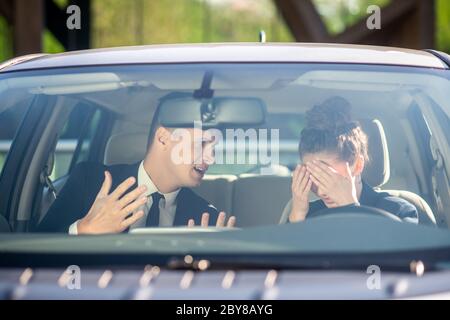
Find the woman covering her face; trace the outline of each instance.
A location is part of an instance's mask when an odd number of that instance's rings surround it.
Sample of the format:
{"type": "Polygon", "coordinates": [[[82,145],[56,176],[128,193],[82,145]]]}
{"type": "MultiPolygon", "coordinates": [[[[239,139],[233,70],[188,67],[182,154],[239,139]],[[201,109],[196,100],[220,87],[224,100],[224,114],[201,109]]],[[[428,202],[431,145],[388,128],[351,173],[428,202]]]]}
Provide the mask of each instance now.
{"type": "Polygon", "coordinates": [[[351,107],[348,101],[340,97],[333,97],[321,104],[313,107],[307,114],[307,125],[302,131],[299,145],[300,159],[302,164],[297,166],[294,172],[292,184],[292,208],[289,218],[289,222],[297,222],[305,220],[311,213],[327,208],[363,205],[382,209],[395,215],[404,221],[418,223],[418,213],[416,208],[410,203],[403,199],[381,192],[376,191],[361,178],[364,167],[368,160],[368,139],[357,121],[352,121],[350,114],[351,107]],[[308,199],[309,191],[315,194],[321,199],[310,203],[308,199]]]}

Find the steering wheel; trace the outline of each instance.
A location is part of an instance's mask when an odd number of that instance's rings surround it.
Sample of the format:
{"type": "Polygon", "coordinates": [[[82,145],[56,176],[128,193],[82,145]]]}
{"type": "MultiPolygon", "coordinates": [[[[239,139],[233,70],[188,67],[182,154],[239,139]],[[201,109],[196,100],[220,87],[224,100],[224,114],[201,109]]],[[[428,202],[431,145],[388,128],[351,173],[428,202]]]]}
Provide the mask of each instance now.
{"type": "Polygon", "coordinates": [[[307,215],[307,218],[318,218],[334,216],[353,215],[363,215],[383,217],[388,218],[395,221],[401,222],[401,219],[395,215],[384,210],[372,207],[366,206],[345,206],[343,207],[331,208],[327,208],[313,212],[307,215]]]}

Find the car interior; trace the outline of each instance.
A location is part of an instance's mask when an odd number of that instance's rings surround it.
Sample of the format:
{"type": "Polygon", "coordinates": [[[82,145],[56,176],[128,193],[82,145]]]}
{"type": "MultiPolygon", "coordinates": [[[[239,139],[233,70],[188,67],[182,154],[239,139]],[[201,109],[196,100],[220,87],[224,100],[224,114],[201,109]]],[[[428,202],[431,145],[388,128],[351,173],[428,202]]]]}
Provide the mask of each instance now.
{"type": "MultiPolygon", "coordinates": [[[[237,218],[237,225],[241,227],[286,223],[288,210],[282,210],[289,207],[291,176],[282,173],[271,175],[245,174],[237,175],[223,174],[207,175],[201,185],[194,190],[222,211],[233,213],[237,218]]],[[[360,119],[359,122],[369,138],[369,156],[371,160],[364,171],[364,180],[371,186],[407,200],[415,205],[418,210],[420,223],[431,225],[437,224],[431,209],[424,199],[411,191],[386,189],[382,188],[390,179],[390,161],[388,147],[384,130],[382,123],[377,119],[360,119]]],[[[148,132],[128,134],[118,134],[111,137],[108,141],[105,153],[104,163],[108,165],[139,162],[145,155],[145,147],[147,142],[148,132]]]]}
{"type": "MultiPolygon", "coordinates": [[[[370,162],[366,165],[363,178],[371,186],[407,200],[415,205],[418,210],[420,223],[426,225],[436,225],[436,218],[426,200],[418,194],[424,194],[426,184],[421,182],[416,172],[420,172],[420,159],[414,158],[420,151],[414,149],[414,137],[406,115],[407,105],[403,106],[404,115],[393,115],[388,105],[383,112],[367,112],[377,108],[368,106],[365,100],[363,108],[355,108],[356,112],[360,113],[359,121],[369,138],[369,154],[370,162]]],[[[215,205],[219,210],[223,210],[236,216],[238,227],[247,227],[285,223],[289,212],[290,198],[291,170],[296,163],[287,163],[277,166],[271,175],[263,175],[256,173],[248,173],[234,174],[226,173],[207,174],[199,187],[194,189],[197,193],[215,205]]],[[[143,159],[145,155],[148,135],[148,119],[152,118],[152,113],[147,111],[147,116],[139,115],[140,120],[136,119],[137,112],[125,113],[116,118],[111,135],[107,140],[103,156],[103,163],[107,165],[136,163],[143,159]]],[[[45,188],[42,204],[41,217],[46,212],[54,198],[48,188],[45,188]]],[[[54,182],[56,190],[60,190],[64,184],[66,176],[54,182]]],[[[277,105],[269,105],[269,112],[278,113],[277,105]]],[[[326,99],[326,95],[318,95],[316,102],[326,99]]],[[[354,105],[363,105],[361,101],[352,101],[354,105]]],[[[304,111],[314,104],[305,104],[304,111]]],[[[346,98],[350,100],[355,100],[353,95],[346,98]]],[[[292,106],[291,112],[295,111],[296,106],[292,106]]]]}
{"type": "MultiPolygon", "coordinates": [[[[264,102],[267,112],[267,128],[279,130],[280,142],[280,152],[279,163],[269,163],[270,174],[261,174],[260,165],[252,166],[239,164],[229,165],[218,164],[211,167],[200,186],[195,191],[220,209],[237,217],[237,227],[250,227],[286,223],[288,215],[291,195],[291,174],[298,162],[298,142],[306,111],[330,97],[340,96],[348,100],[352,106],[353,118],[358,120],[369,138],[369,160],[363,174],[363,179],[374,188],[405,199],[415,205],[419,213],[419,224],[447,227],[447,217],[443,215],[433,189],[431,176],[427,172],[436,172],[433,150],[432,134],[426,118],[427,112],[445,100],[441,92],[436,93],[437,101],[427,99],[414,82],[424,79],[409,77],[410,83],[399,85],[396,77],[388,78],[384,75],[372,77],[373,83],[361,83],[360,76],[346,82],[348,72],[341,75],[330,72],[325,75],[336,77],[335,82],[315,79],[318,75],[304,75],[295,79],[275,78],[265,79],[263,75],[242,73],[232,77],[228,74],[218,74],[213,84],[215,97],[243,97],[257,98],[264,102]]],[[[107,165],[136,163],[142,160],[146,152],[147,140],[151,120],[161,99],[175,93],[191,94],[202,85],[200,72],[196,82],[180,73],[176,80],[161,73],[156,72],[160,82],[138,81],[124,77],[118,86],[115,82],[118,76],[112,77],[108,73],[89,76],[85,78],[110,81],[111,87],[102,88],[97,84],[76,87],[64,86],[52,88],[43,86],[28,91],[30,95],[17,99],[17,92],[10,91],[10,100],[3,96],[9,107],[31,102],[34,95],[46,95],[52,114],[34,156],[41,158],[29,170],[38,170],[38,188],[31,182],[25,185],[22,193],[35,195],[28,201],[32,210],[21,210],[31,213],[31,219],[35,225],[44,217],[55,197],[62,188],[74,166],[82,161],[98,161],[107,165]],[[66,170],[55,176],[57,149],[75,149],[70,155],[66,170]],[[65,132],[70,130],[71,120],[76,120],[72,126],[79,131],[78,135],[69,139],[64,139],[65,132]]]]}

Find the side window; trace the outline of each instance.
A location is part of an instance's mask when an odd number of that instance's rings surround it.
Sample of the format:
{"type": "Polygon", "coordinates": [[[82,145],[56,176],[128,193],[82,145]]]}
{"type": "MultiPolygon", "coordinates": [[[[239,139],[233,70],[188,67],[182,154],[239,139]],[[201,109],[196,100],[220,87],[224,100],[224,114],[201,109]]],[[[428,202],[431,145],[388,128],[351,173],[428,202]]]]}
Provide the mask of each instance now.
{"type": "Polygon", "coordinates": [[[81,136],[79,142],[79,146],[78,152],[76,152],[72,160],[71,169],[75,165],[81,162],[88,161],[91,153],[91,146],[98,129],[101,116],[101,111],[97,109],[93,114],[91,119],[86,125],[84,135],[81,136]]]}
{"type": "Polygon", "coordinates": [[[15,135],[25,114],[29,107],[29,103],[22,103],[2,111],[0,106],[0,175],[1,175],[6,158],[15,135]]]}
{"type": "Polygon", "coordinates": [[[97,131],[99,122],[101,117],[102,111],[93,107],[82,104],[78,104],[72,111],[59,136],[54,156],[54,164],[51,179],[56,180],[68,174],[73,166],[78,163],[89,159],[90,152],[92,149],[92,141],[97,131]]]}
{"type": "Polygon", "coordinates": [[[448,144],[450,144],[450,117],[448,117],[446,113],[443,111],[441,107],[434,103],[432,106],[433,110],[437,116],[436,118],[438,121],[442,130],[443,130],[444,134],[447,139],[448,144]]]}

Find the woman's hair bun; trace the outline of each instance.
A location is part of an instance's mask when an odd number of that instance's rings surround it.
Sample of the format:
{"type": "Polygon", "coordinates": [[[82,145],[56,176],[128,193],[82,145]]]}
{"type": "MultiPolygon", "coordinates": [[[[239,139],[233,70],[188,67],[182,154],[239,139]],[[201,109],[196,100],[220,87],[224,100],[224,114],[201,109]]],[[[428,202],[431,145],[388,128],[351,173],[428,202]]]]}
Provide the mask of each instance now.
{"type": "Polygon", "coordinates": [[[301,134],[299,146],[300,156],[309,153],[315,153],[324,151],[337,153],[341,159],[353,164],[357,155],[363,156],[365,160],[368,160],[368,140],[366,135],[362,130],[358,122],[351,119],[351,104],[345,99],[339,96],[335,96],[328,99],[321,104],[315,106],[306,113],[306,125],[301,134]]]}
{"type": "Polygon", "coordinates": [[[323,130],[338,135],[345,132],[350,129],[354,128],[358,125],[351,120],[351,104],[345,99],[338,96],[334,96],[324,101],[322,104],[314,106],[306,115],[306,128],[309,129],[323,130]]]}

